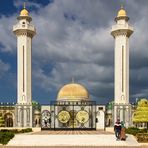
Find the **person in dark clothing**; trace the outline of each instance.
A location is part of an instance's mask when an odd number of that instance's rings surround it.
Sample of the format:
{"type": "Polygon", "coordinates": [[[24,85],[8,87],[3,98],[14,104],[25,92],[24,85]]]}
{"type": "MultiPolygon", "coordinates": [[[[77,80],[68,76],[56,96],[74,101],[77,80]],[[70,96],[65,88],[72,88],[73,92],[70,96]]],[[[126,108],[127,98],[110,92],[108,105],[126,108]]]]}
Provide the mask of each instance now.
{"type": "Polygon", "coordinates": [[[115,140],[120,140],[121,126],[120,120],[118,118],[114,126],[115,135],[117,139],[115,140]]]}

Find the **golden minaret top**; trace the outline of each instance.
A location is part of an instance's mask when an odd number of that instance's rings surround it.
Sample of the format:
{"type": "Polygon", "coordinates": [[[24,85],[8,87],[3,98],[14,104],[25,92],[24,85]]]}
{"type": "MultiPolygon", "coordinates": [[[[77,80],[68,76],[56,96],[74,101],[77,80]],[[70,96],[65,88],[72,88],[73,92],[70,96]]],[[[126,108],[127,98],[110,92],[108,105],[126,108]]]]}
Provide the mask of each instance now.
{"type": "Polygon", "coordinates": [[[127,17],[127,15],[126,11],[123,6],[123,4],[122,4],[119,11],[118,12],[117,18],[118,17],[127,17]]]}
{"type": "Polygon", "coordinates": [[[26,8],[26,3],[24,1],[24,5],[23,8],[20,13],[20,16],[29,16],[29,13],[27,9],[26,8]]]}

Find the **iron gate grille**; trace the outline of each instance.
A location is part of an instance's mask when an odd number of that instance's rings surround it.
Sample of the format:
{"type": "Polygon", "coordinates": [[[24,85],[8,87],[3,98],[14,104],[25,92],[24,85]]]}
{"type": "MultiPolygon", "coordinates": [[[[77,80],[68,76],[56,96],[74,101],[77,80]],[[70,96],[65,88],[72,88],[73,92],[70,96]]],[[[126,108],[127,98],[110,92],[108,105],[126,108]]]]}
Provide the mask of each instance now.
{"type": "Polygon", "coordinates": [[[42,122],[41,126],[42,130],[46,129],[57,130],[67,130],[71,129],[76,130],[80,129],[87,130],[96,129],[96,122],[95,124],[96,116],[96,104],[94,101],[90,101],[84,102],[86,101],[80,102],[81,101],[76,102],[72,101],[72,102],[67,101],[63,101],[59,102],[57,101],[55,102],[51,102],[51,104],[49,108],[44,110],[42,110],[42,122]]]}

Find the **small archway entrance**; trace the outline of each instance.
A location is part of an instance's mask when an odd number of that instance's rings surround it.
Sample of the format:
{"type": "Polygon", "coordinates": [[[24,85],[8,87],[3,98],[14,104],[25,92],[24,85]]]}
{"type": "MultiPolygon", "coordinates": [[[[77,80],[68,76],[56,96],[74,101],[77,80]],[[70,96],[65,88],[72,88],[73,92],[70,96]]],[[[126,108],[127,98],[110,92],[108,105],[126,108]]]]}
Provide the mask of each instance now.
{"type": "Polygon", "coordinates": [[[6,113],[4,116],[5,123],[5,127],[13,127],[13,117],[12,113],[6,113]]]}

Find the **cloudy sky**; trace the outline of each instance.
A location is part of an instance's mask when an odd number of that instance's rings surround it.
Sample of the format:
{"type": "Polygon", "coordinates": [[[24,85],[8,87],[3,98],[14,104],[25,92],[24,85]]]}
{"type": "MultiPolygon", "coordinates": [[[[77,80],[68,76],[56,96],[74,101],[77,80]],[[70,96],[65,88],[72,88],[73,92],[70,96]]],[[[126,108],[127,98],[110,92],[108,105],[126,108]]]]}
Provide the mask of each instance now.
{"type": "MultiPolygon", "coordinates": [[[[70,83],[73,77],[77,83],[84,85],[88,90],[92,99],[103,105],[114,98],[114,39],[110,34],[111,26],[115,23],[114,20],[120,7],[120,3],[123,2],[128,15],[130,18],[130,22],[134,27],[134,33],[130,40],[130,102],[134,101],[138,97],[148,97],[148,80],[147,76],[148,72],[148,26],[147,28],[148,20],[148,0],[71,0],[27,0],[27,7],[33,20],[32,23],[36,26],[37,34],[33,39],[33,49],[32,65],[33,69],[32,78],[33,99],[41,103],[48,103],[52,100],[55,100],[58,90],[65,84],[70,83]]],[[[12,26],[17,23],[16,17],[18,16],[24,2],[20,0],[1,0],[0,9],[0,102],[16,102],[16,97],[17,91],[16,80],[17,76],[16,71],[17,70],[16,63],[16,38],[12,31],[12,26]]]]}

